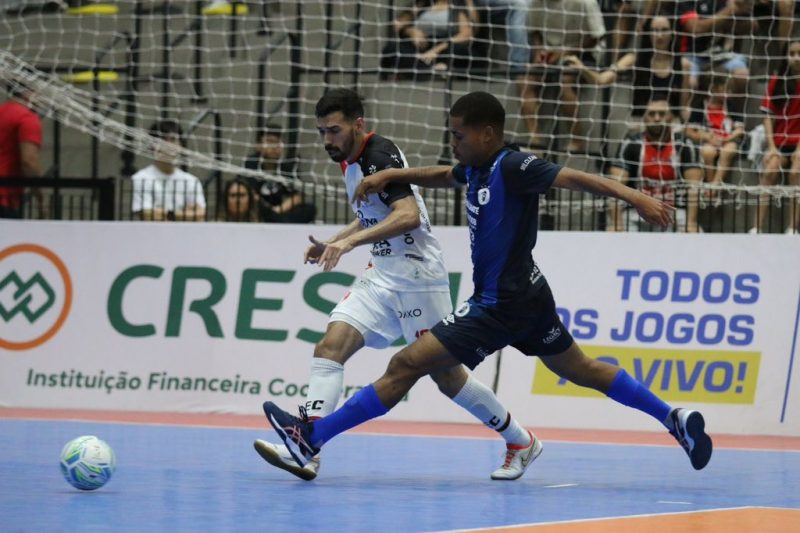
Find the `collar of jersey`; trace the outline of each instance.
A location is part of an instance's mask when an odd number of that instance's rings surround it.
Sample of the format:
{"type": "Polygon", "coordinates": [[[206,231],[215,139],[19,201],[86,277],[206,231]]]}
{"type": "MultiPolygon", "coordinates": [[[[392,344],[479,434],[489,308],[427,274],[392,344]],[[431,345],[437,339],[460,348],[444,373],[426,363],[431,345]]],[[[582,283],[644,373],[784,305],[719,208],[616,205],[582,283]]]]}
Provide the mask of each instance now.
{"type": "Polygon", "coordinates": [[[371,138],[375,135],[375,131],[368,133],[362,143],[358,153],[353,160],[348,160],[346,164],[350,165],[356,162],[362,155],[365,149],[367,144],[371,138]]]}

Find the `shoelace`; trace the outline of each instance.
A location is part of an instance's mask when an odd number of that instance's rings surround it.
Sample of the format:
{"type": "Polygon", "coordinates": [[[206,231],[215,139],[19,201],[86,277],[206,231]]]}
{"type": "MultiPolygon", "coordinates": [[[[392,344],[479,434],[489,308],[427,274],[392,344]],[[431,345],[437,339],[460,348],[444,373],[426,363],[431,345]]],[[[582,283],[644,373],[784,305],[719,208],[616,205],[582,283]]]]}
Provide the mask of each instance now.
{"type": "Polygon", "coordinates": [[[520,451],[518,450],[507,449],[503,466],[501,467],[506,469],[510,467],[516,454],[520,451]]]}

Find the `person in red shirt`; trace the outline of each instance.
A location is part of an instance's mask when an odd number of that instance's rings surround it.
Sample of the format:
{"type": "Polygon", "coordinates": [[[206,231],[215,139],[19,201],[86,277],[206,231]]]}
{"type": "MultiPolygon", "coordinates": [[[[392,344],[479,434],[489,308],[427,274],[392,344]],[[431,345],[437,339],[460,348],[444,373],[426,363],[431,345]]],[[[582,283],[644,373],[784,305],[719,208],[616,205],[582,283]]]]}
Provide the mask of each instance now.
{"type": "Polygon", "coordinates": [[[685,129],[687,137],[698,145],[705,169],[705,180],[716,185],[723,183],[731,170],[734,160],[740,153],[740,147],[745,138],[744,119],[740,114],[731,111],[729,88],[730,79],[726,71],[714,70],[703,74],[700,91],[693,99],[690,116],[685,129]]]}
{"type": "MultiPolygon", "coordinates": [[[[671,126],[673,118],[666,93],[655,93],[647,105],[643,117],[644,131],[628,135],[620,146],[617,159],[610,164],[608,173],[611,178],[639,189],[646,194],[677,208],[675,212],[676,227],[671,229],[692,232],[699,232],[697,193],[690,190],[688,196],[683,193],[686,182],[702,183],[703,175],[698,150],[692,141],[681,132],[675,132],[671,126]]],[[[656,231],[660,229],[639,218],[637,213],[623,210],[617,203],[612,203],[607,212],[606,227],[608,231],[656,231]]]]}
{"type": "MultiPolygon", "coordinates": [[[[42,141],[42,128],[40,119],[29,107],[31,92],[25,89],[9,88],[10,98],[0,106],[0,179],[11,177],[37,177],[42,175],[40,159],[40,149],[42,141]]],[[[21,218],[23,189],[16,187],[0,187],[0,218],[21,218]]],[[[40,203],[42,199],[35,193],[40,203]]]]}
{"type": "MultiPolygon", "coordinates": [[[[764,158],[764,168],[760,180],[760,185],[777,185],[782,170],[788,170],[787,180],[789,185],[800,186],[800,152],[797,147],[800,143],[800,40],[792,40],[787,49],[787,54],[777,74],[770,79],[765,97],[762,102],[761,108],[765,113],[764,123],[766,135],[767,148],[764,158]]],[[[800,229],[800,205],[796,204],[792,210],[794,219],[787,224],[786,233],[797,233],[800,229]]],[[[769,210],[765,207],[758,209],[757,225],[749,231],[755,233],[765,230],[769,210]]],[[[770,200],[763,194],[759,202],[763,206],[770,200]]]]}

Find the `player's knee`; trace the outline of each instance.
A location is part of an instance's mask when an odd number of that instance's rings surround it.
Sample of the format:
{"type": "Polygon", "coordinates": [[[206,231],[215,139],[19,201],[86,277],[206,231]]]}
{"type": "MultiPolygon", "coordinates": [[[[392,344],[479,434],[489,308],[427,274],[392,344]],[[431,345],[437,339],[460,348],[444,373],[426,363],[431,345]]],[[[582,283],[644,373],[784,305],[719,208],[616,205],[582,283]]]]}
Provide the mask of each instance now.
{"type": "Polygon", "coordinates": [[[422,371],[406,353],[405,351],[401,351],[392,357],[386,370],[385,377],[394,381],[415,381],[424,374],[422,371]]]}
{"type": "Polygon", "coordinates": [[[314,351],[314,357],[326,359],[338,362],[343,364],[346,360],[342,349],[334,342],[324,337],[321,341],[316,344],[314,351]]]}
{"type": "Polygon", "coordinates": [[[431,378],[436,384],[439,390],[445,395],[451,398],[455,397],[462,388],[468,377],[462,366],[457,366],[449,369],[431,374],[431,378]]]}

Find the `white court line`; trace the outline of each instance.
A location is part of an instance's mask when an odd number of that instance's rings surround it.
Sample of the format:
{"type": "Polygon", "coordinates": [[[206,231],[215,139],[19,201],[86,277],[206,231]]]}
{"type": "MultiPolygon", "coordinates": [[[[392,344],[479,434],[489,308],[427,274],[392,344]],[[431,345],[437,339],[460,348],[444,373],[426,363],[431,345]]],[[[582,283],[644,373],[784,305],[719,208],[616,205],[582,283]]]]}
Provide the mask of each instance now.
{"type": "Polygon", "coordinates": [[[694,505],[693,502],[676,501],[660,500],[655,503],[665,504],[686,505],[694,505]]]}
{"type": "Polygon", "coordinates": [[[576,483],[567,483],[563,484],[549,485],[542,487],[545,488],[561,488],[578,486],[578,484],[576,483]]]}

